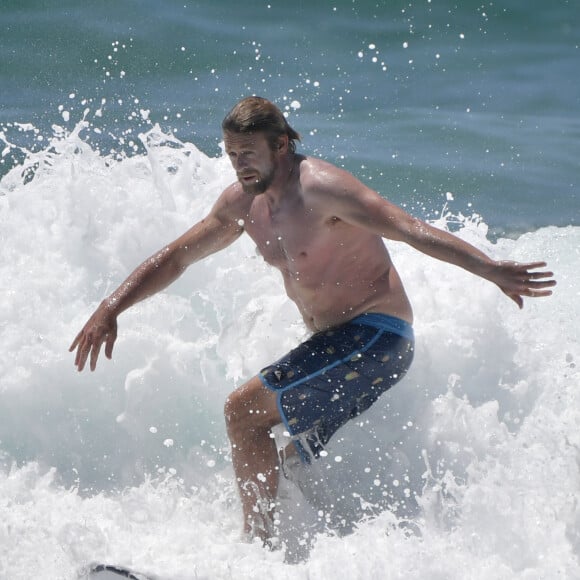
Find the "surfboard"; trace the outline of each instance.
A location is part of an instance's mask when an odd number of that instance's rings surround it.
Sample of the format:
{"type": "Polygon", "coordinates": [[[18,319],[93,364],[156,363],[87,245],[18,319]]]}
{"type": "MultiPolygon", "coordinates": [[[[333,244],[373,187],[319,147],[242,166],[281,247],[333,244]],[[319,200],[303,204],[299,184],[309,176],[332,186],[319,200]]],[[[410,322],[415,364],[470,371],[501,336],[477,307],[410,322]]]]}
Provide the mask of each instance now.
{"type": "Polygon", "coordinates": [[[122,566],[103,564],[92,564],[86,572],[84,572],[79,576],[79,580],[120,580],[124,579],[133,580],[156,580],[155,578],[122,566]]]}

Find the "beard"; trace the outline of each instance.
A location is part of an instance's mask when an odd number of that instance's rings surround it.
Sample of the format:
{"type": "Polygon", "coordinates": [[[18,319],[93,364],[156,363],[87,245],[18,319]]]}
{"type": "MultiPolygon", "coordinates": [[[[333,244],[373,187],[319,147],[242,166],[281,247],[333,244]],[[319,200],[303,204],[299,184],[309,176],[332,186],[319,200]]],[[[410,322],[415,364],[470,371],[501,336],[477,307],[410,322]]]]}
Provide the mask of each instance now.
{"type": "Polygon", "coordinates": [[[273,181],[275,174],[275,168],[271,167],[267,174],[260,174],[253,180],[249,182],[243,180],[241,176],[239,178],[243,191],[248,194],[253,195],[258,195],[264,193],[269,188],[273,181]]]}

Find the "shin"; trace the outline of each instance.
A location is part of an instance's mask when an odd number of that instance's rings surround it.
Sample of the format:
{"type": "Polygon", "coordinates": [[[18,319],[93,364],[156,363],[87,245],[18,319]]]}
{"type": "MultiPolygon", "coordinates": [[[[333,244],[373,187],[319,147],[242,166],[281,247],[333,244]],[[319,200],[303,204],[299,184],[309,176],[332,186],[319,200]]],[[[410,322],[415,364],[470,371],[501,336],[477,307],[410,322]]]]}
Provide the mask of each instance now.
{"type": "Polygon", "coordinates": [[[271,428],[282,421],[277,408],[275,395],[264,387],[258,378],[254,378],[231,394],[226,401],[225,416],[228,434],[232,448],[232,459],[244,516],[244,534],[250,539],[258,537],[265,541],[272,536],[272,517],[278,487],[279,471],[279,463],[275,441],[271,433],[271,428]]]}

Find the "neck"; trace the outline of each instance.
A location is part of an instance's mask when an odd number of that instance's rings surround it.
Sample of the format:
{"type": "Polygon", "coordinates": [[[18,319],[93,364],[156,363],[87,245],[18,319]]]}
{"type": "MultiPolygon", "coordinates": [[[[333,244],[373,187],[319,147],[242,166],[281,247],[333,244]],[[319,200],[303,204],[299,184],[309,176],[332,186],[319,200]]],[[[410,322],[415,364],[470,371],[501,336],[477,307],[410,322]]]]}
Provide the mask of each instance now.
{"type": "Polygon", "coordinates": [[[295,155],[296,154],[289,152],[280,157],[278,164],[276,168],[276,173],[273,181],[269,188],[264,193],[270,202],[271,204],[278,205],[282,198],[286,197],[294,189],[290,187],[294,176],[294,169],[296,162],[295,155]]]}

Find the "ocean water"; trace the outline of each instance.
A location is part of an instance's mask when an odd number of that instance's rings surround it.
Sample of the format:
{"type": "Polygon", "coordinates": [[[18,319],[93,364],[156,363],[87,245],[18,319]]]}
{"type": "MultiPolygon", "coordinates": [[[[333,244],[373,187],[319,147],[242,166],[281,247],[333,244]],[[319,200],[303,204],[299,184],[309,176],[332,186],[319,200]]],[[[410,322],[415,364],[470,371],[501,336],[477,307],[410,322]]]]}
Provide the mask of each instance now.
{"type": "Polygon", "coordinates": [[[123,564],[166,579],[338,578],[523,580],[580,579],[580,338],[578,333],[580,250],[579,202],[580,110],[578,2],[561,0],[533,7],[526,2],[265,2],[94,2],[2,1],[0,11],[0,579],[75,579],[94,560],[123,564]],[[279,508],[280,552],[239,542],[240,513],[222,415],[223,399],[234,388],[307,334],[277,275],[265,266],[247,238],[190,269],[169,289],[122,315],[113,361],[101,360],[96,372],[77,374],[67,347],[94,308],[142,260],[200,219],[234,175],[220,148],[219,122],[239,97],[257,92],[279,103],[303,138],[302,150],[344,166],[410,212],[451,230],[498,259],[546,260],[559,282],[552,298],[528,301],[521,312],[490,284],[399,244],[389,245],[415,309],[417,346],[414,365],[405,379],[331,442],[328,456],[307,473],[292,469],[283,481],[279,508]]]}

